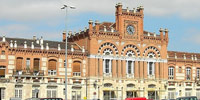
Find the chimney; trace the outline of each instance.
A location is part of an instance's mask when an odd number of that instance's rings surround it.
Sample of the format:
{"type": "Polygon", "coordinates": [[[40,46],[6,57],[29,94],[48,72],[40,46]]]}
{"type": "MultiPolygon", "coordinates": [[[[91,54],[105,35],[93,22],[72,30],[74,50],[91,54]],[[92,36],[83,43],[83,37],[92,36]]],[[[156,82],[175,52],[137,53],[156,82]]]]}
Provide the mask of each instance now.
{"type": "Polygon", "coordinates": [[[129,8],[127,7],[126,11],[127,9],[127,12],[129,12],[129,8]]]}
{"type": "Polygon", "coordinates": [[[107,30],[105,25],[104,28],[104,32],[108,31],[107,30]]]}
{"type": "Polygon", "coordinates": [[[91,20],[89,20],[88,24],[89,22],[89,31],[93,31],[93,21],[91,20]]]}
{"type": "Polygon", "coordinates": [[[168,39],[168,31],[169,33],[168,29],[163,30],[165,31],[165,39],[169,40],[168,39]]]}
{"type": "Polygon", "coordinates": [[[82,46],[82,51],[84,54],[85,51],[84,46],[82,46]]]}
{"type": "Polygon", "coordinates": [[[122,3],[118,3],[117,5],[116,3],[116,13],[118,14],[122,14],[122,3]]]}
{"type": "Polygon", "coordinates": [[[34,42],[32,42],[31,45],[31,49],[34,49],[34,42]]]}
{"type": "Polygon", "coordinates": [[[2,42],[6,42],[5,35],[4,37],[3,35],[2,42]]]}
{"type": "Polygon", "coordinates": [[[61,49],[60,44],[58,44],[58,51],[62,50],[61,49]]]}
{"type": "Polygon", "coordinates": [[[33,36],[33,40],[36,40],[36,36],[33,36]]]}
{"type": "Polygon", "coordinates": [[[10,46],[12,49],[13,45],[13,40],[11,40],[10,42],[10,46]]]}
{"type": "Polygon", "coordinates": [[[27,42],[25,40],[24,44],[24,48],[27,48],[27,42]]]}
{"type": "Polygon", "coordinates": [[[47,42],[46,45],[46,50],[49,50],[49,47],[47,42]]]}
{"type": "Polygon", "coordinates": [[[136,13],[136,9],[134,7],[133,9],[133,13],[136,13]]]}
{"type": "Polygon", "coordinates": [[[41,50],[45,49],[44,48],[43,44],[41,44],[41,50]]]}
{"type": "Polygon", "coordinates": [[[41,45],[43,45],[43,37],[41,35],[40,44],[41,45]]]}
{"type": "Polygon", "coordinates": [[[71,52],[74,52],[74,49],[72,44],[71,47],[71,52]]]}
{"type": "Polygon", "coordinates": [[[194,59],[197,60],[196,54],[194,59]]]}
{"type": "Polygon", "coordinates": [[[111,32],[113,33],[114,32],[114,28],[112,26],[111,28],[111,32]]]}
{"type": "Polygon", "coordinates": [[[186,55],[184,53],[184,59],[186,59],[186,55]]]}
{"type": "Polygon", "coordinates": [[[14,46],[14,48],[17,48],[17,41],[15,41],[14,46]]]}
{"type": "Polygon", "coordinates": [[[95,22],[95,29],[98,34],[99,31],[99,21],[97,19],[95,22]]]}
{"type": "Polygon", "coordinates": [[[67,41],[66,40],[66,31],[63,31],[63,42],[67,41]]]}
{"type": "Polygon", "coordinates": [[[177,56],[175,52],[175,59],[177,59],[177,56]]]}
{"type": "Polygon", "coordinates": [[[85,27],[84,32],[88,31],[87,30],[87,27],[85,27]]]}
{"type": "Polygon", "coordinates": [[[161,27],[159,31],[160,31],[160,35],[162,41],[163,39],[163,29],[161,27]]]}
{"type": "Polygon", "coordinates": [[[39,42],[39,38],[37,38],[36,43],[37,44],[39,44],[40,40],[39,42]]]}

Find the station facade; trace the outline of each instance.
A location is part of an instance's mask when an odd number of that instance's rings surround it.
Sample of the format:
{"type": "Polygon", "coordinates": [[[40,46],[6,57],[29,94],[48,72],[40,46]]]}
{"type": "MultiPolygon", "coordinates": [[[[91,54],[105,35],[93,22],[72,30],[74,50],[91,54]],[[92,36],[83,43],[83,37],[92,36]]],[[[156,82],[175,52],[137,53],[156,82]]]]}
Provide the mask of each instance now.
{"type": "Polygon", "coordinates": [[[121,100],[130,97],[145,97],[149,99],[174,99],[181,96],[198,96],[200,99],[200,83],[199,79],[200,75],[200,54],[175,51],[168,51],[167,49],[169,40],[168,35],[168,29],[160,29],[158,34],[146,31],[143,28],[144,8],[141,6],[134,9],[122,9],[122,4],[118,3],[115,8],[116,8],[115,16],[116,18],[115,22],[102,22],[89,20],[89,27],[84,30],[74,34],[63,32],[63,38],[61,42],[44,40],[43,37],[39,38],[34,37],[31,39],[0,37],[0,100],[10,100],[10,98],[20,98],[24,100],[28,98],[45,98],[58,97],[65,98],[65,85],[65,48],[66,34],[68,34],[67,72],[68,80],[67,79],[68,87],[68,98],[72,100],[89,99],[114,100],[121,100]]]}

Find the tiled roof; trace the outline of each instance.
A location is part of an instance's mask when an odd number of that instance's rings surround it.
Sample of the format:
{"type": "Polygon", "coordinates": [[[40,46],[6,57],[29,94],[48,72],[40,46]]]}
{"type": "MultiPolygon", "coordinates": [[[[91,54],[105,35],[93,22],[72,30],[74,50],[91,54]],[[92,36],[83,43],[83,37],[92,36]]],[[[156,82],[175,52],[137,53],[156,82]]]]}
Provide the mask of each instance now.
{"type": "Polygon", "coordinates": [[[194,58],[196,54],[197,59],[200,59],[200,53],[192,53],[186,52],[172,51],[168,51],[168,57],[170,58],[174,58],[176,54],[177,58],[184,58],[184,54],[186,58],[192,58],[192,55],[194,58]]]}

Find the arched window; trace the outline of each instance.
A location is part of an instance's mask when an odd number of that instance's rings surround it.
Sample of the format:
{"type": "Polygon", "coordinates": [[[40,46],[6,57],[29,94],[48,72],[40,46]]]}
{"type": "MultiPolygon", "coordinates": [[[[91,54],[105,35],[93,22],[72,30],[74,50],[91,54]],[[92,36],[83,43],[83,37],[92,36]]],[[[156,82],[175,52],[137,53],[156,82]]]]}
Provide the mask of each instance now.
{"type": "Polygon", "coordinates": [[[56,65],[57,61],[53,59],[50,59],[48,62],[48,75],[56,75],[56,71],[57,73],[56,69],[56,65]]]}
{"type": "Polygon", "coordinates": [[[192,68],[188,67],[186,69],[186,80],[191,80],[191,69],[192,68]]]}
{"type": "Polygon", "coordinates": [[[17,57],[16,64],[16,69],[17,71],[21,71],[22,70],[23,62],[23,58],[21,57],[17,57]]]}
{"type": "Polygon", "coordinates": [[[74,61],[73,64],[73,76],[81,76],[81,62],[79,61],[74,61]]]}
{"type": "MultiPolygon", "coordinates": [[[[147,68],[148,66],[148,75],[155,75],[155,62],[149,61],[151,62],[147,62],[147,66],[148,64],[147,68]]],[[[147,54],[148,58],[153,59],[155,58],[155,53],[154,52],[150,52],[147,54]]]]}
{"type": "Polygon", "coordinates": [[[107,56],[103,59],[103,71],[105,75],[111,75],[112,67],[112,60],[108,57],[106,57],[113,54],[113,53],[111,49],[110,48],[106,48],[105,50],[104,48],[103,54],[107,56]]]}
{"type": "Polygon", "coordinates": [[[174,79],[174,67],[169,67],[168,70],[168,79],[174,79]]]}

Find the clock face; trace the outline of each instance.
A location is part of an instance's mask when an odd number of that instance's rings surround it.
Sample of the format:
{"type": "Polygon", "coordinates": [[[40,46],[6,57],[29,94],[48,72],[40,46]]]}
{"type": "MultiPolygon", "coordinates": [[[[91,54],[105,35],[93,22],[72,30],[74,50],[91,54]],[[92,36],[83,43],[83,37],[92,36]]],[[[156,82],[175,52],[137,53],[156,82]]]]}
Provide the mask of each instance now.
{"type": "Polygon", "coordinates": [[[135,30],[134,26],[130,25],[128,25],[126,29],[129,35],[130,33],[130,35],[134,34],[135,30]]]}

